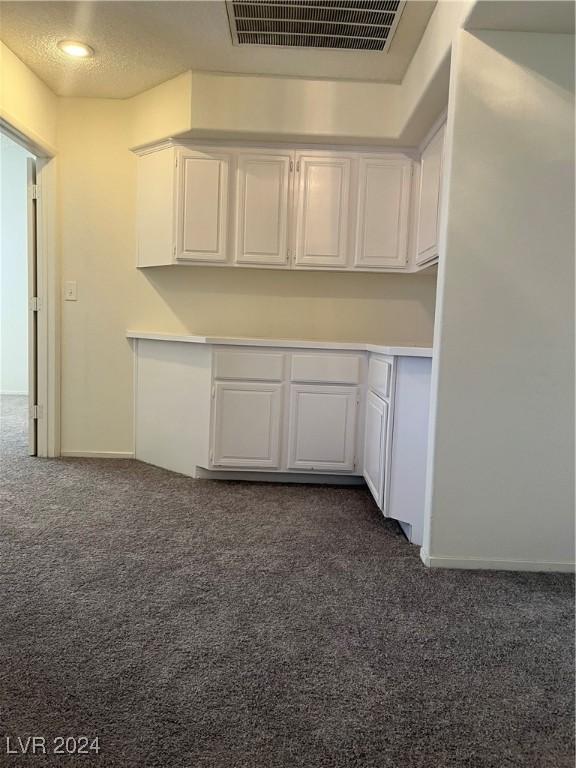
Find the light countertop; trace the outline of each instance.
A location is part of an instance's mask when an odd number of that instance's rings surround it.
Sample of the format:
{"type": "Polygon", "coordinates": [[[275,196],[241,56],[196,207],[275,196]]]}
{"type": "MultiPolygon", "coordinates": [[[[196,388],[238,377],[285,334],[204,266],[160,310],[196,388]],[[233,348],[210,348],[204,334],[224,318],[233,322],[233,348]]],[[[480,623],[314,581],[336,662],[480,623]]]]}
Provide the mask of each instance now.
{"type": "Polygon", "coordinates": [[[387,355],[421,357],[432,357],[432,347],[412,346],[394,346],[355,342],[314,341],[308,340],[275,339],[232,337],[202,336],[128,330],[126,334],[127,338],[134,339],[181,342],[187,343],[232,346],[238,346],[290,348],[326,349],[371,352],[387,355]]]}

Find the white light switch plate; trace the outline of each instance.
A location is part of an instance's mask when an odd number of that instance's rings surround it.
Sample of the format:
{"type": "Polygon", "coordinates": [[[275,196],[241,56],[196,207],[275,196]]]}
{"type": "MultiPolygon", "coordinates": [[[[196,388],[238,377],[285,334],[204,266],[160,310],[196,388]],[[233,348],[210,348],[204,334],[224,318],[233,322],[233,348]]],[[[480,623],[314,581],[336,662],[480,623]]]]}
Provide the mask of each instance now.
{"type": "Polygon", "coordinates": [[[64,299],[67,301],[77,301],[77,285],[76,281],[66,281],[64,285],[64,299]]]}

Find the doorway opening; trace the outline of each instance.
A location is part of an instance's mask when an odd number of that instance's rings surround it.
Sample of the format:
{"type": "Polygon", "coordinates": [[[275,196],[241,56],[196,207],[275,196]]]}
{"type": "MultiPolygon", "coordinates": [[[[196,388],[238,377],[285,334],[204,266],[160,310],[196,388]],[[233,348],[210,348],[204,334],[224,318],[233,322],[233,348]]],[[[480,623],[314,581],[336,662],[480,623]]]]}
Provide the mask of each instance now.
{"type": "Polygon", "coordinates": [[[32,153],[0,131],[0,409],[3,448],[21,454],[38,455],[38,313],[39,307],[37,249],[37,159],[32,153]]]}

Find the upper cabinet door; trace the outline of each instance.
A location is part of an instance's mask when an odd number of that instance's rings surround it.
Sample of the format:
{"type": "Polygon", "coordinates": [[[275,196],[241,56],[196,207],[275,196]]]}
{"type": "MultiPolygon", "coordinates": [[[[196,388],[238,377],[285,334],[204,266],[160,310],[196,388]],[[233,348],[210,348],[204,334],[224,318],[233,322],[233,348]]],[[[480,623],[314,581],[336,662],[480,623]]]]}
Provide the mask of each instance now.
{"type": "Polygon", "coordinates": [[[348,236],[350,197],[350,182],[351,160],[338,154],[331,156],[297,155],[298,189],[296,239],[296,265],[312,267],[347,267],[348,236]]]}
{"type": "Polygon", "coordinates": [[[438,231],[442,173],[443,165],[443,154],[445,126],[442,126],[422,152],[421,163],[420,189],[418,211],[418,229],[416,263],[422,264],[438,256],[438,231]]]}
{"type": "Polygon", "coordinates": [[[360,159],[357,231],[356,236],[354,266],[359,269],[386,269],[406,267],[408,258],[408,231],[412,162],[406,158],[388,157],[360,159]]]}
{"type": "Polygon", "coordinates": [[[231,175],[232,154],[184,150],[178,154],[178,186],[179,200],[178,204],[176,257],[180,260],[187,260],[214,263],[222,263],[227,261],[228,251],[228,229],[229,179],[231,175]]]}
{"type": "Polygon", "coordinates": [[[238,181],[236,211],[236,262],[243,264],[284,266],[288,261],[288,246],[287,241],[291,154],[240,154],[238,161],[238,181]]]}

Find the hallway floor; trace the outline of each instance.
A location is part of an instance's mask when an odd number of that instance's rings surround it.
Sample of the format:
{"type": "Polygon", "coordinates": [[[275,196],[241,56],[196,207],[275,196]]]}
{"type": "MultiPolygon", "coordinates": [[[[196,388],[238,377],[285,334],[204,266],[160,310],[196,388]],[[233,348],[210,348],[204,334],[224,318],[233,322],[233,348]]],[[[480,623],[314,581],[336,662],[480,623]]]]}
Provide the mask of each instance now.
{"type": "Polygon", "coordinates": [[[26,456],[24,398],[5,397],[1,409],[0,654],[0,766],[94,766],[118,768],[573,768],[573,579],[570,575],[442,571],[426,570],[395,524],[383,520],[365,489],[194,480],[136,462],[86,459],[44,460],[26,456]],[[100,753],[77,757],[5,755],[4,737],[44,736],[51,751],[55,736],[99,736],[100,753]]]}

